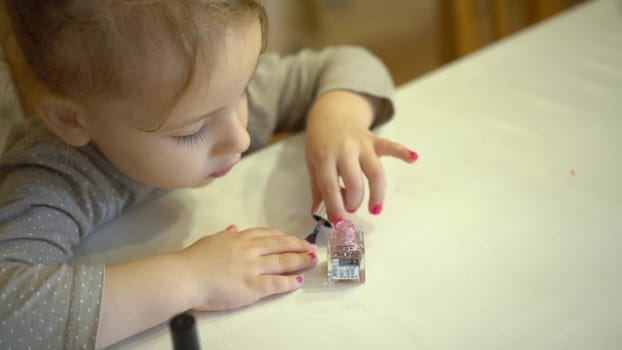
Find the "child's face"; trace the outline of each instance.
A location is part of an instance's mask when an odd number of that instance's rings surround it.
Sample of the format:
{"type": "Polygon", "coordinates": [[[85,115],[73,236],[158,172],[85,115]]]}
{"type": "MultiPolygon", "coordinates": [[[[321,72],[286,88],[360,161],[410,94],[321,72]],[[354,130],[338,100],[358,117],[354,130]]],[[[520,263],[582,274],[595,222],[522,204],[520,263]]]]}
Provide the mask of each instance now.
{"type": "Polygon", "coordinates": [[[207,183],[212,179],[224,175],[239,159],[251,142],[246,129],[248,113],[245,89],[255,70],[262,43],[261,30],[258,20],[246,25],[231,26],[235,29],[228,33],[223,45],[219,49],[212,67],[208,67],[199,60],[189,86],[173,108],[160,129],[155,132],[141,130],[136,124],[137,119],[154,116],[158,121],[163,119],[161,108],[163,101],[169,101],[174,93],[168,86],[173,82],[178,86],[179,73],[175,54],[163,51],[158,61],[165,64],[145,69],[150,72],[140,76],[142,90],[137,98],[115,101],[89,110],[85,124],[92,141],[111,162],[127,175],[143,183],[163,188],[178,188],[199,186],[207,183]]]}

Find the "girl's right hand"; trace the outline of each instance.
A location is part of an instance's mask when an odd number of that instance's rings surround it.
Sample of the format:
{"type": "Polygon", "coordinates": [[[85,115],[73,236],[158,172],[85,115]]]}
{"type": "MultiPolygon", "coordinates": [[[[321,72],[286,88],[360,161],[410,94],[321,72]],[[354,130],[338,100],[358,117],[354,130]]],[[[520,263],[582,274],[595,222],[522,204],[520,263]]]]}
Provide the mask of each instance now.
{"type": "Polygon", "coordinates": [[[270,295],[292,291],[300,287],[304,281],[298,273],[313,267],[317,264],[317,254],[314,249],[307,241],[272,228],[255,228],[238,232],[235,226],[231,225],[225,231],[204,237],[178,253],[191,271],[198,292],[197,303],[193,309],[197,311],[217,311],[237,308],[251,303],[270,295]]]}

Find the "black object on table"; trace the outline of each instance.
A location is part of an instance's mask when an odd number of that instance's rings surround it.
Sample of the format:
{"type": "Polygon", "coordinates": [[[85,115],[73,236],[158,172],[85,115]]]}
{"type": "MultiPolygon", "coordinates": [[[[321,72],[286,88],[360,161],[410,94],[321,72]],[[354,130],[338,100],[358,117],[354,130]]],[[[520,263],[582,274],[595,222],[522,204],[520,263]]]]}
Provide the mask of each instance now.
{"type": "Polygon", "coordinates": [[[182,313],[172,318],[169,323],[173,344],[173,348],[176,350],[200,350],[200,346],[196,329],[196,323],[194,317],[188,313],[182,313]]]}

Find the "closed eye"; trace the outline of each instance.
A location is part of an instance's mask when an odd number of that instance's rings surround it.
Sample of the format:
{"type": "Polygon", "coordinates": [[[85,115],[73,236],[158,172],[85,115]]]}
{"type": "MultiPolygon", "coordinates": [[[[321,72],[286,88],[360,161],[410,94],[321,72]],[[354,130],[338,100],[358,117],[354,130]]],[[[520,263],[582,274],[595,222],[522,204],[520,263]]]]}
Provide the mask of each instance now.
{"type": "Polygon", "coordinates": [[[205,130],[206,130],[209,123],[205,122],[198,131],[194,133],[189,135],[177,136],[172,137],[177,141],[178,145],[190,147],[194,145],[199,142],[205,142],[206,140],[204,134],[205,130]]]}
{"type": "MultiPolygon", "coordinates": [[[[186,146],[190,147],[194,145],[199,142],[205,142],[206,140],[204,134],[210,124],[211,124],[212,120],[219,117],[219,115],[212,115],[204,120],[204,122],[200,129],[196,132],[190,135],[174,136],[173,137],[177,142],[181,146],[186,146]]],[[[248,95],[248,85],[247,85],[241,95],[239,99],[245,99],[248,95]]]]}

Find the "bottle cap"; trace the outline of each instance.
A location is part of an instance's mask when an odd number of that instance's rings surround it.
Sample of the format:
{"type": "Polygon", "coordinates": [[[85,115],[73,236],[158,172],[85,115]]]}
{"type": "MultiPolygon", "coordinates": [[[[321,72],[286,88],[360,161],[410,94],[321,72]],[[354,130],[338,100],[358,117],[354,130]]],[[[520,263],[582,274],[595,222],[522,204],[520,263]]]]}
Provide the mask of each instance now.
{"type": "Polygon", "coordinates": [[[353,223],[349,221],[344,219],[345,220],[341,220],[335,224],[335,232],[345,238],[350,239],[354,239],[356,234],[356,229],[353,223]]]}

